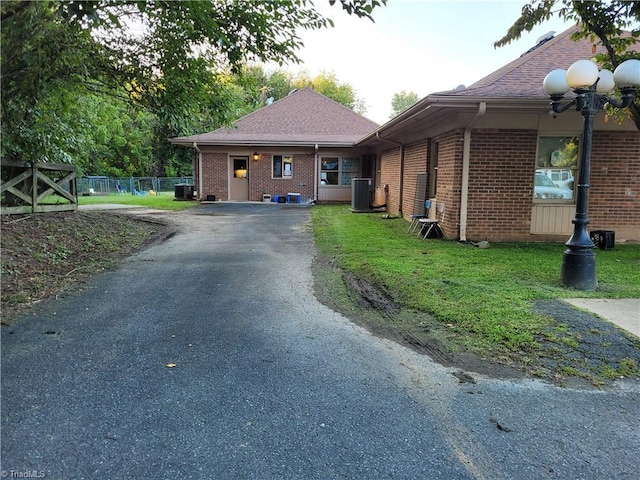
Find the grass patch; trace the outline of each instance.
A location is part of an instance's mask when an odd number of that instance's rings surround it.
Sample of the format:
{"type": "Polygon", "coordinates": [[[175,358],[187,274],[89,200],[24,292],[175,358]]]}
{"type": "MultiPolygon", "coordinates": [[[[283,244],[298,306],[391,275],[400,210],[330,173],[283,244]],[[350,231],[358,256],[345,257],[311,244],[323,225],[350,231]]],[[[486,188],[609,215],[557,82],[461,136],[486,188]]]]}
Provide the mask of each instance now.
{"type": "Polygon", "coordinates": [[[165,192],[161,192],[156,195],[146,195],[142,196],[129,194],[121,195],[114,194],[108,195],[78,196],[79,205],[108,204],[118,204],[136,206],[165,210],[182,210],[199,205],[194,201],[175,200],[173,193],[165,192]]]}
{"type": "Polygon", "coordinates": [[[157,235],[163,234],[167,227],[137,220],[126,215],[87,211],[70,211],[42,214],[1,216],[2,235],[0,241],[2,251],[0,295],[4,323],[21,313],[30,305],[52,296],[77,287],[87,277],[118,265],[123,256],[129,254],[157,235]]]}
{"type": "Polygon", "coordinates": [[[590,379],[591,377],[583,372],[573,367],[567,366],[565,366],[560,369],[560,373],[564,374],[564,375],[582,378],[590,379]]]}
{"type": "Polygon", "coordinates": [[[637,377],[639,372],[638,367],[638,363],[633,359],[625,358],[620,360],[619,366],[617,370],[617,374],[624,377],[637,377]]]}
{"type": "MultiPolygon", "coordinates": [[[[564,247],[563,243],[492,243],[490,249],[481,249],[454,241],[438,240],[420,240],[406,233],[408,223],[402,219],[385,219],[382,214],[353,214],[347,206],[326,206],[313,208],[313,226],[316,243],[321,252],[334,260],[340,269],[382,287],[397,305],[424,313],[461,335],[460,342],[484,353],[499,351],[512,352],[521,350],[532,351],[539,347],[535,340],[550,324],[550,318],[534,312],[533,301],[577,297],[618,298],[640,298],[640,245],[617,245],[613,251],[597,251],[599,289],[595,292],[584,292],[565,288],[560,281],[560,268],[564,247]]],[[[567,337],[563,343],[576,347],[577,340],[567,337]]]]}

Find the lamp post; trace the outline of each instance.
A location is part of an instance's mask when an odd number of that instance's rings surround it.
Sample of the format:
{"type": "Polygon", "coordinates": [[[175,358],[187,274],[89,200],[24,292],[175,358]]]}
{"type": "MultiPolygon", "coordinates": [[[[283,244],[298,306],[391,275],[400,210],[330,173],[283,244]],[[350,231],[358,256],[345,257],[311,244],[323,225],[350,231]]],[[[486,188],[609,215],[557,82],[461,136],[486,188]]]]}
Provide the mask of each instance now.
{"type": "Polygon", "coordinates": [[[587,232],[589,175],[594,117],[607,103],[617,108],[625,108],[632,104],[637,89],[640,85],[640,60],[632,59],[619,64],[614,73],[604,69],[599,71],[597,65],[589,60],[580,60],[572,64],[568,70],[557,69],[550,72],[543,81],[543,89],[551,97],[553,112],[561,113],[574,106],[583,114],[583,129],[575,214],[573,235],[566,243],[567,248],[564,252],[561,273],[561,279],[564,285],[581,290],[596,290],[597,283],[594,245],[587,232]],[[571,88],[577,96],[565,104],[561,103],[562,98],[571,88]],[[615,86],[620,90],[621,98],[617,99],[608,96],[615,86]]]}

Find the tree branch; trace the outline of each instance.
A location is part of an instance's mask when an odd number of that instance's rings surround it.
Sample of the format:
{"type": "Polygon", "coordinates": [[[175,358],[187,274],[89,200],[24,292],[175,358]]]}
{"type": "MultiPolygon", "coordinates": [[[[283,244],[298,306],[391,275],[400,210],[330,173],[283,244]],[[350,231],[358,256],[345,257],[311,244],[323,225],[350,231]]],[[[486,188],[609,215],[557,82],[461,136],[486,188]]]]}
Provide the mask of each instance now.
{"type": "Polygon", "coordinates": [[[632,103],[629,107],[629,109],[631,113],[631,117],[638,130],[640,130],[640,106],[636,103],[632,103]]]}
{"type": "Polygon", "coordinates": [[[19,13],[23,10],[28,7],[31,2],[27,0],[22,0],[24,1],[15,2],[11,4],[11,8],[7,8],[6,11],[3,7],[0,17],[0,21],[4,21],[10,18],[19,13]]]}

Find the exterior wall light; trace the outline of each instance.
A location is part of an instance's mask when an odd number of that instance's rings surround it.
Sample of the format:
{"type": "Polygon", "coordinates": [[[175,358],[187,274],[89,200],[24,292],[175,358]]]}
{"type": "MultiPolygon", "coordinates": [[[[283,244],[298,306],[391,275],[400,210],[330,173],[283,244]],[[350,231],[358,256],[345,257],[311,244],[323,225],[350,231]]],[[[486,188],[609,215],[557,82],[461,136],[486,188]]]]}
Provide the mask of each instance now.
{"type": "Polygon", "coordinates": [[[594,117],[607,104],[617,108],[625,108],[631,105],[640,84],[640,59],[631,59],[620,64],[613,73],[607,70],[599,71],[597,65],[589,60],[580,60],[571,65],[568,70],[557,69],[550,72],[543,81],[543,89],[551,98],[552,109],[556,113],[561,113],[574,106],[583,114],[583,129],[579,176],[577,188],[576,210],[573,235],[566,243],[567,248],[564,252],[561,273],[561,279],[564,285],[581,290],[596,290],[597,281],[594,246],[587,232],[588,218],[588,199],[589,177],[594,117]],[[564,105],[560,101],[571,88],[577,96],[564,105]],[[620,100],[609,96],[615,86],[621,93],[620,100]]]}
{"type": "Polygon", "coordinates": [[[253,161],[259,161],[260,157],[259,153],[257,152],[258,151],[254,152],[252,157],[253,159],[253,161]]]}

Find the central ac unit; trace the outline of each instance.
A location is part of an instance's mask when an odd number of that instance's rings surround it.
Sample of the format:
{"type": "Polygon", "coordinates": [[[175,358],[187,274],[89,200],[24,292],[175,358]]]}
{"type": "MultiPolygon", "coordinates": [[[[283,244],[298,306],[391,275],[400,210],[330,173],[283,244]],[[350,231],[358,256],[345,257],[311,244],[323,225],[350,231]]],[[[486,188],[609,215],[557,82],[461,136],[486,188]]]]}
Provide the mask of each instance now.
{"type": "Polygon", "coordinates": [[[352,181],[352,206],[351,208],[352,212],[371,212],[371,203],[370,203],[372,187],[372,179],[368,178],[354,178],[352,181]]]}

